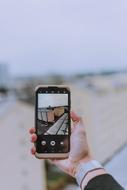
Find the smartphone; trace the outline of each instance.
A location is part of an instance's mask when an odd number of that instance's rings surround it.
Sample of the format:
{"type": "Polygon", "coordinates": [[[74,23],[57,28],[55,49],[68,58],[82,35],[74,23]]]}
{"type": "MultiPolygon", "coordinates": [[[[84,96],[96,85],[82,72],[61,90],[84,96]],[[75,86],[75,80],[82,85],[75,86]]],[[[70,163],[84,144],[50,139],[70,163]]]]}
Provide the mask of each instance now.
{"type": "Polygon", "coordinates": [[[69,156],[70,148],[71,123],[70,114],[71,105],[70,96],[70,91],[69,87],[63,86],[37,86],[35,90],[35,125],[37,137],[37,140],[35,144],[36,148],[36,151],[35,156],[38,158],[66,158],[69,156]]]}

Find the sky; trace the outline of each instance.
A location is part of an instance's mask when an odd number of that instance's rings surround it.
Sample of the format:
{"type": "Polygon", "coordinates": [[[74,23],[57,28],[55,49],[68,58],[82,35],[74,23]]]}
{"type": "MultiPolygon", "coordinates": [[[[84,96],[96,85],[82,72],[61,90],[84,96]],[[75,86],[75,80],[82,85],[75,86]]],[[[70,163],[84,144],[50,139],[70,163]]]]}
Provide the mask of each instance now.
{"type": "Polygon", "coordinates": [[[38,107],[40,108],[52,106],[51,107],[63,106],[67,106],[68,104],[68,94],[39,94],[38,97],[38,107]]]}
{"type": "Polygon", "coordinates": [[[20,75],[54,73],[64,73],[62,74],[93,72],[102,70],[121,69],[127,69],[127,0],[108,0],[104,1],[100,0],[29,0],[0,0],[0,62],[4,62],[8,63],[10,70],[13,75],[20,75]]]}

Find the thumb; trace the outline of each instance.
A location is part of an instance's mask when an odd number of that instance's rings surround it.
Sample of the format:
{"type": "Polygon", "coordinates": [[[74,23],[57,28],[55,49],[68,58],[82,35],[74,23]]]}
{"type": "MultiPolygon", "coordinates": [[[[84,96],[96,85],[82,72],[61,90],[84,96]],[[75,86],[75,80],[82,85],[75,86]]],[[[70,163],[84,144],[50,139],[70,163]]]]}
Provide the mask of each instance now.
{"type": "Polygon", "coordinates": [[[77,122],[81,121],[81,117],[77,115],[74,111],[71,111],[71,118],[73,122],[77,122]]]}

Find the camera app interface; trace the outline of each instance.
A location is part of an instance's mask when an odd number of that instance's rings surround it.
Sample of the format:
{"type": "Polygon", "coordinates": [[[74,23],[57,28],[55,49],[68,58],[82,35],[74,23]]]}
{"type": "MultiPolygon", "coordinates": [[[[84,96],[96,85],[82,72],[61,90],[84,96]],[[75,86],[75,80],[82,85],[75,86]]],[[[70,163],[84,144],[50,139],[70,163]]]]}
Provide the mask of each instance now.
{"type": "Polygon", "coordinates": [[[68,135],[68,95],[66,94],[39,94],[38,97],[38,134],[41,135],[41,134],[46,135],[68,135]]]}
{"type": "Polygon", "coordinates": [[[67,93],[63,94],[51,93],[39,93],[38,96],[37,125],[37,135],[39,136],[41,143],[41,150],[43,147],[43,151],[46,152],[67,152],[68,148],[68,144],[69,126],[69,112],[68,99],[68,95],[67,93]]]}

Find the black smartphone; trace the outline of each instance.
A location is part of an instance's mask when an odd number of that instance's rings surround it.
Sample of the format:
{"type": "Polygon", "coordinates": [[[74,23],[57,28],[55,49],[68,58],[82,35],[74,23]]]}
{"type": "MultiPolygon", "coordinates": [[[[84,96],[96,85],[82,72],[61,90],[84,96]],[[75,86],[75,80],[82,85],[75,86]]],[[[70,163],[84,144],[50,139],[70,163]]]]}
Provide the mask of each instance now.
{"type": "Polygon", "coordinates": [[[66,158],[69,156],[70,148],[71,123],[70,114],[71,104],[70,91],[69,87],[60,85],[58,86],[37,86],[35,90],[35,125],[37,137],[37,140],[35,144],[36,148],[36,151],[35,156],[38,158],[66,158]]]}

